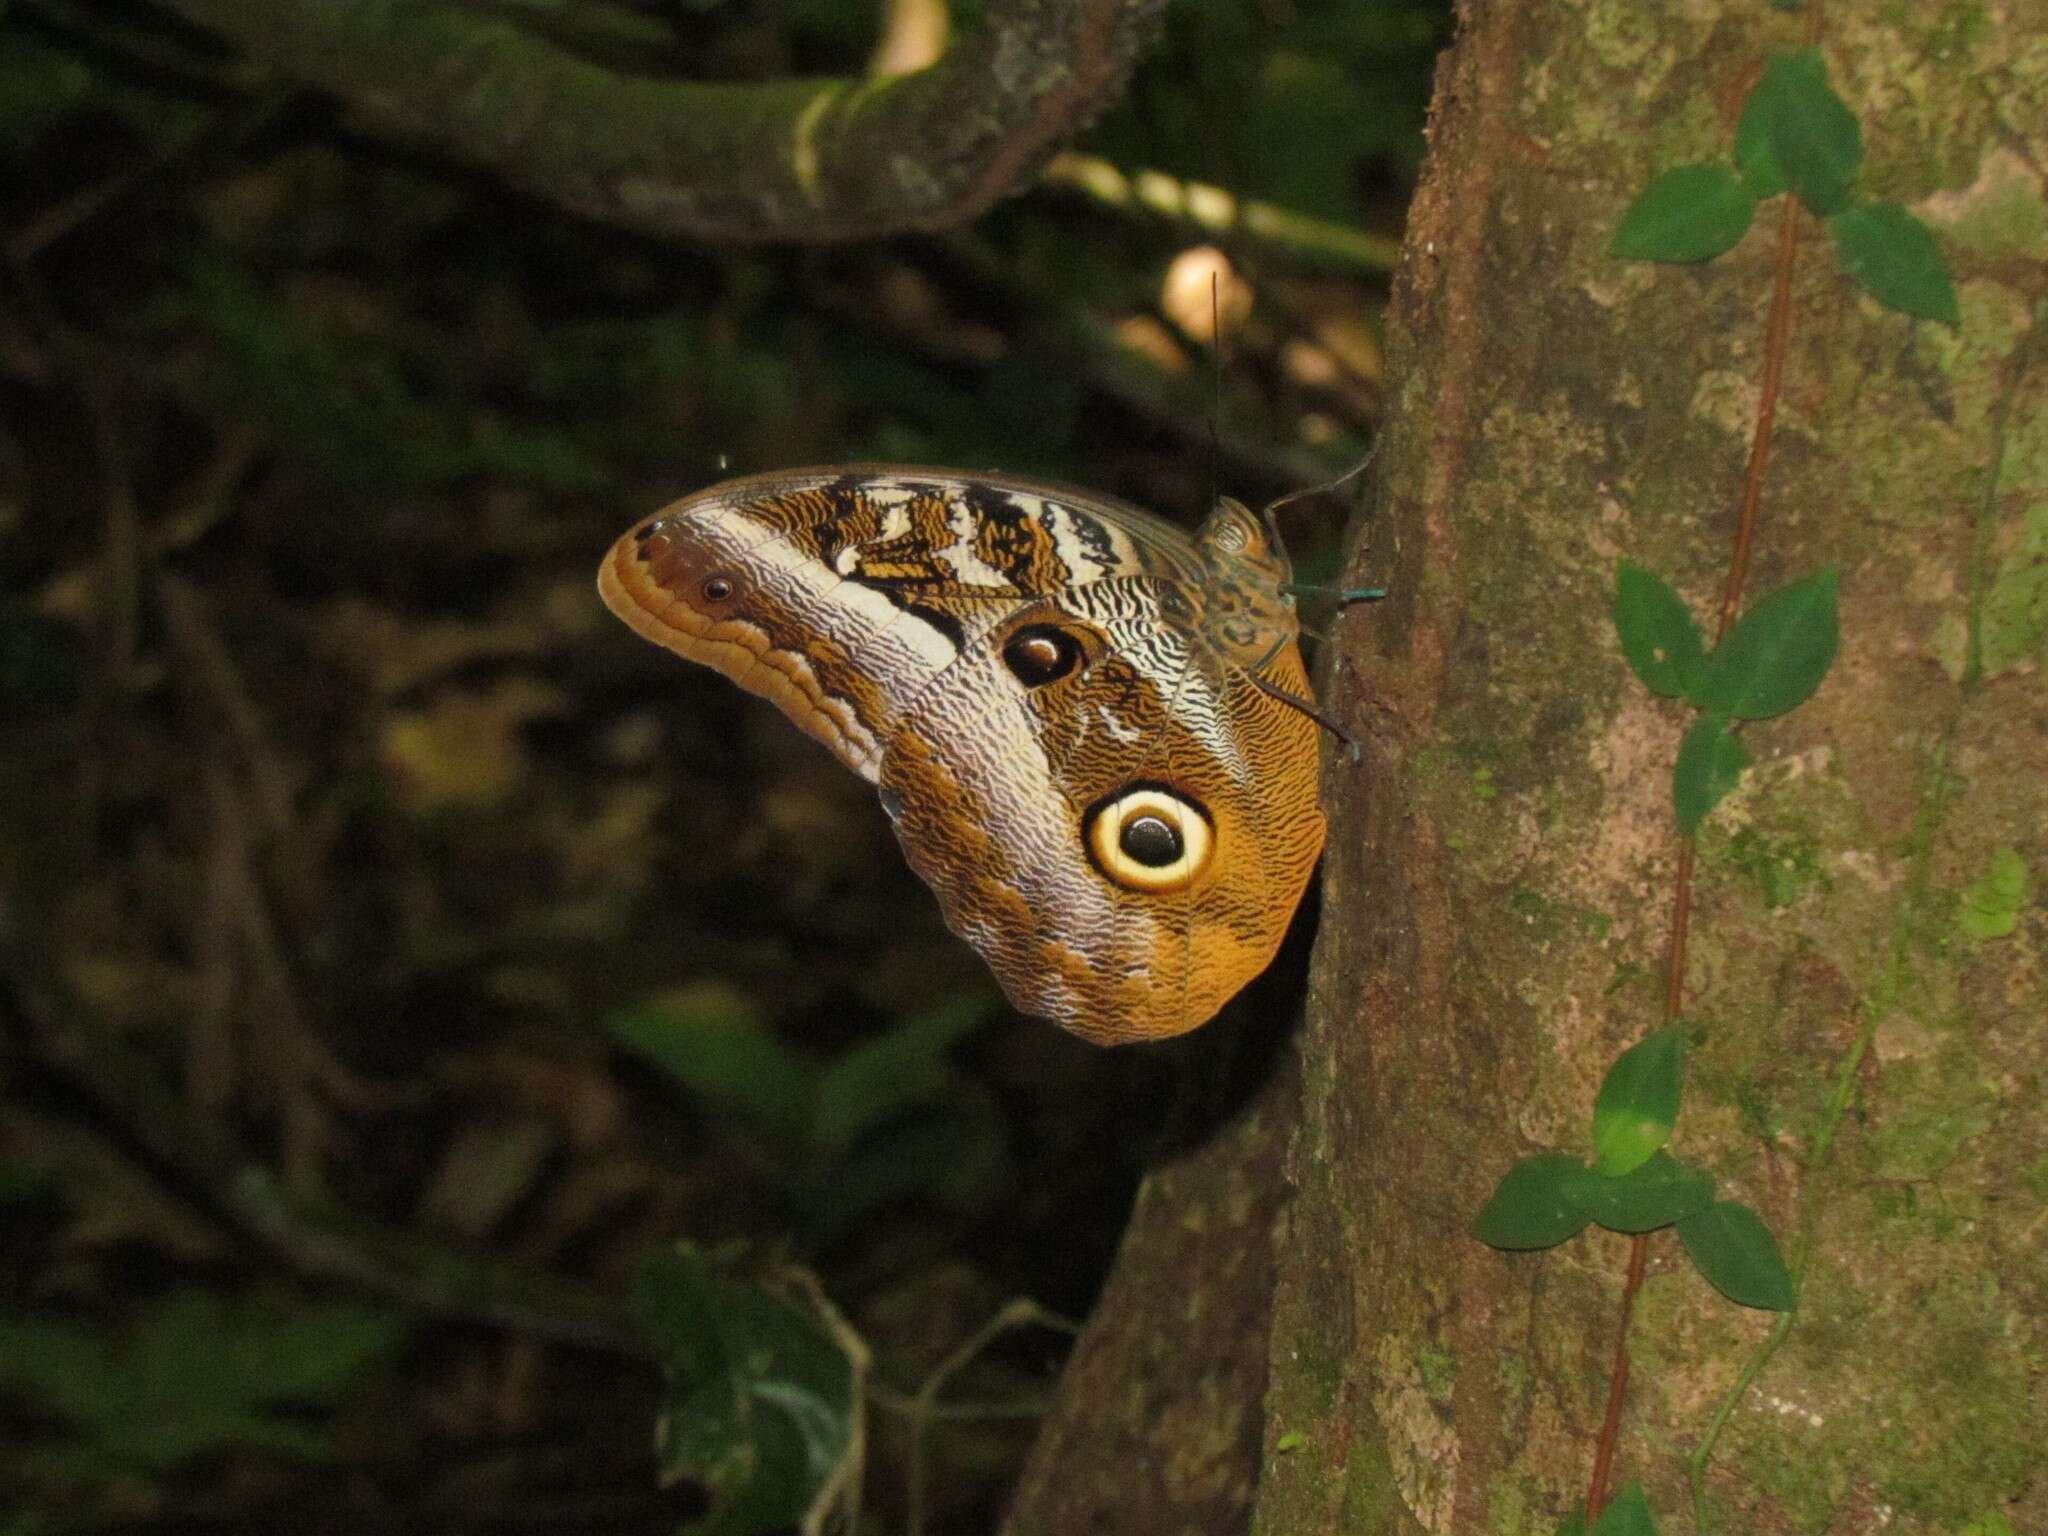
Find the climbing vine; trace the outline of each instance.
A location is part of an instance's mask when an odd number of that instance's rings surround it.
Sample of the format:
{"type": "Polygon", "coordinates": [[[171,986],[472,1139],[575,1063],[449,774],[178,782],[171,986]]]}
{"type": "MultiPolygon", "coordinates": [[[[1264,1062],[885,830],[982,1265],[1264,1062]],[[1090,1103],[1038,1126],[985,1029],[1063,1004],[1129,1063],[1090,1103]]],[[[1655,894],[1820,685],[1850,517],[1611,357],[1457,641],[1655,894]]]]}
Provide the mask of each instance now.
{"type": "MultiPolygon", "coordinates": [[[[1790,1267],[1759,1213],[1739,1200],[1717,1199],[1713,1173],[1671,1155],[1692,1029],[1684,1018],[1687,940],[1697,833],[1750,764],[1741,727],[1795,709],[1817,692],[1834,658],[1838,643],[1837,573],[1823,569],[1742,609],[1743,587],[1755,539],[1787,349],[1792,275],[1803,222],[1820,220],[1843,273],[1889,309],[1953,326],[1961,323],[1953,287],[1932,232],[1901,206],[1858,197],[1863,145],[1858,120],[1832,88],[1817,47],[1772,57],[1743,107],[1729,161],[1676,167],[1660,175],[1627,209],[1610,247],[1618,259],[1700,263],[1726,253],[1748,232],[1762,203],[1780,200],[1772,301],[1750,452],[1713,644],[1679,594],[1660,575],[1624,560],[1617,573],[1613,618],[1627,663],[1645,687],[1694,711],[1674,761],[1671,799],[1680,844],[1672,891],[1663,1021],[1613,1062],[1595,1099],[1590,1158],[1555,1151],[1528,1158],[1505,1174],[1471,1226],[1476,1238],[1502,1250],[1536,1250],[1559,1245],[1591,1225],[1630,1235],[1630,1249],[1608,1397],[1585,1499],[1559,1526],[1560,1536],[1650,1536],[1657,1519],[1639,1480],[1610,1489],[1630,1366],[1626,1335],[1654,1233],[1673,1228],[1685,1256],[1729,1301],[1778,1314],[1778,1321],[1714,1413],[1687,1463],[1696,1528],[1708,1531],[1702,1481],[1720,1432],[1796,1315],[1807,1244],[1790,1267]]],[[[2014,903],[2014,870],[1995,866],[1966,897],[1961,921],[1994,930],[2014,903]]],[[[1862,1042],[1846,1056],[1811,1154],[1816,1166],[1826,1158],[1862,1042]]]]}

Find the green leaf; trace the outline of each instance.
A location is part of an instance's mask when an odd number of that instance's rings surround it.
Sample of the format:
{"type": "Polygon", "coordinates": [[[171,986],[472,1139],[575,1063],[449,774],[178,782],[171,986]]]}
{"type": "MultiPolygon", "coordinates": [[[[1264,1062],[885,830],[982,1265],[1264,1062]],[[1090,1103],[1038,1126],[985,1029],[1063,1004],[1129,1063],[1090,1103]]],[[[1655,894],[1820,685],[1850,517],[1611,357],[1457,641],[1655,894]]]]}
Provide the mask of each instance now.
{"type": "Polygon", "coordinates": [[[956,1210],[971,1211],[983,1206],[1007,1167],[1003,1129],[986,1101],[969,1096],[959,1104],[925,1104],[915,1113],[899,1116],[861,1139],[845,1156],[821,1168],[793,1194],[801,1246],[812,1251],[826,1247],[859,1228],[877,1208],[900,1199],[929,1198],[956,1210]]]}
{"type": "Polygon", "coordinates": [[[1560,1191],[1575,1209],[1609,1230],[1632,1233],[1649,1231],[1672,1224],[1712,1203],[1714,1182],[1708,1173],[1679,1162],[1661,1149],[1629,1173],[1613,1178],[1581,1165],[1560,1180],[1560,1191]]]}
{"type": "Polygon", "coordinates": [[[336,1403],[351,1390],[366,1372],[391,1356],[404,1341],[410,1325],[400,1314],[368,1306],[334,1302],[275,1314],[247,1313],[224,1335],[214,1341],[222,1357],[218,1370],[232,1373],[239,1388],[250,1400],[324,1406],[336,1403]]]}
{"type": "Polygon", "coordinates": [[[816,1067],[781,1043],[750,996],[728,982],[705,979],[643,1005],[608,1017],[606,1027],[614,1041],[650,1062],[676,1084],[721,1111],[742,1116],[761,1130],[796,1145],[809,1137],[816,1067]]]}
{"type": "Polygon", "coordinates": [[[1825,65],[1815,49],[1773,57],[1745,110],[1758,112],[1773,161],[1787,185],[1816,214],[1826,218],[1843,206],[1862,159],[1861,129],[1853,114],[1828,83],[1825,65]]]}
{"type": "Polygon", "coordinates": [[[60,1324],[0,1321],[0,1384],[72,1426],[76,1438],[43,1448],[41,1459],[88,1483],[129,1475],[150,1476],[231,1445],[314,1460],[328,1453],[324,1427],[277,1415],[279,1407],[329,1407],[400,1343],[408,1325],[396,1314],[350,1305],[310,1305],[288,1310],[233,1300],[188,1287],[166,1294],[116,1344],[86,1330],[60,1324]]]}
{"type": "Polygon", "coordinates": [[[1889,202],[1842,209],[1826,220],[1841,265],[1859,285],[1885,306],[1918,317],[1959,327],[1961,318],[1953,284],[1930,228],[1898,204],[1889,202]]]}
{"type": "Polygon", "coordinates": [[[1733,247],[1747,231],[1754,215],[1755,199],[1733,167],[1719,164],[1699,164],[1676,167],[1662,174],[1634,200],[1622,218],[1610,246],[1610,254],[1619,259],[1671,262],[1699,262],[1715,257],[1733,247]]]}
{"type": "Polygon", "coordinates": [[[1587,1536],[1587,1526],[1584,1508],[1574,1510],[1558,1527],[1556,1536],[1587,1536]]]}
{"type": "Polygon", "coordinates": [[[1625,655],[1638,678],[1655,693],[1667,697],[1683,697],[1701,676],[1705,655],[1702,632],[1683,600],[1662,578],[1648,570],[1623,559],[1618,566],[1613,620],[1625,655]]]}
{"type": "Polygon", "coordinates": [[[1569,1178],[1585,1171],[1582,1161],[1562,1154],[1545,1154],[1525,1160],[1510,1170],[1500,1181],[1491,1197],[1470,1226],[1475,1237],[1492,1247],[1509,1250],[1541,1249],[1559,1244],[1582,1229],[1589,1217],[1564,1194],[1569,1178]]]}
{"type": "Polygon", "coordinates": [[[2015,1536],[2014,1527],[2002,1511],[1990,1510],[1962,1527],[1957,1536],[2015,1536]]]}
{"type": "Polygon", "coordinates": [[[1783,1312],[1792,1309],[1798,1297],[1772,1234],[1753,1210],[1738,1201],[1720,1201],[1679,1220],[1677,1230],[1686,1252],[1703,1275],[1728,1298],[1746,1307],[1783,1312]]]}
{"type": "Polygon", "coordinates": [[[1606,1507],[1592,1527],[1592,1536],[1656,1536],[1656,1525],[1653,1514],[1640,1483],[1632,1482],[1623,1487],[1606,1507]]]}
{"type": "Polygon", "coordinates": [[[1302,1446],[1306,1440],[1306,1434],[1298,1429],[1283,1432],[1275,1441],[1275,1452],[1281,1454],[1292,1452],[1302,1446]]]}
{"type": "Polygon", "coordinates": [[[1610,1177],[1626,1174],[1648,1160],[1670,1137],[1680,1105],[1684,1073],[1685,1037],[1683,1026],[1675,1022],[1657,1030],[1621,1054],[1608,1071],[1595,1102],[1593,1137],[1596,1171],[1610,1177]]]}
{"type": "Polygon", "coordinates": [[[122,1390],[111,1343],[95,1332],[69,1324],[31,1317],[0,1319],[0,1391],[28,1399],[44,1411],[77,1424],[88,1423],[103,1414],[122,1390]]]}
{"type": "Polygon", "coordinates": [[[848,1050],[823,1070],[816,1085],[812,1139],[815,1148],[833,1154],[845,1152],[861,1134],[910,1105],[943,1097],[955,1075],[946,1055],[951,1046],[990,1015],[994,999],[975,992],[949,1001],[848,1050]]]}
{"type": "Polygon", "coordinates": [[[1771,149],[1766,107],[1769,100],[1753,90],[1739,121],[1735,139],[1735,156],[1745,188],[1754,200],[1759,201],[1781,194],[1787,189],[1784,175],[1771,149]]]}
{"type": "Polygon", "coordinates": [[[1751,759],[1745,746],[1731,732],[1726,717],[1716,714],[1702,714],[1683,738],[1674,768],[1673,803],[1680,832],[1687,837],[1695,836],[1708,814],[1736,784],[1751,759]]]}
{"type": "Polygon", "coordinates": [[[1834,658],[1838,644],[1837,572],[1832,567],[1762,598],[1739,618],[1733,630],[1708,658],[1698,694],[1692,701],[1708,712],[1745,720],[1769,718],[1802,704],[1819,686],[1834,658]]]}
{"type": "Polygon", "coordinates": [[[798,1525],[842,1474],[848,1457],[857,1453],[853,1441],[858,1383],[847,1354],[804,1311],[763,1289],[724,1279],[692,1245],[681,1244],[649,1255],[635,1281],[635,1310],[661,1352],[667,1383],[655,1442],[664,1485],[687,1479],[703,1484],[713,1499],[713,1512],[688,1530],[742,1536],[798,1525]]]}
{"type": "Polygon", "coordinates": [[[2028,874],[2024,862],[2013,848],[2002,846],[1993,852],[1987,874],[1963,889],[1956,925],[1966,936],[1981,940],[2001,937],[2013,932],[2028,896],[2028,874]]]}

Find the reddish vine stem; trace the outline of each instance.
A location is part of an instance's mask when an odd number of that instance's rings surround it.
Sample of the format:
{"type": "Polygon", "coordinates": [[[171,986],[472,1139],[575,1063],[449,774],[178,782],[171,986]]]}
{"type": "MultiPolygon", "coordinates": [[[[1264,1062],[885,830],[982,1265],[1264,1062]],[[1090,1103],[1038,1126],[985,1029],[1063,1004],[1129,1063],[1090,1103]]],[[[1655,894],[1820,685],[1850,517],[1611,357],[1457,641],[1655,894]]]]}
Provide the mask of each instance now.
{"type": "MultiPolygon", "coordinates": [[[[1792,285],[1799,232],[1797,199],[1786,195],[1775,252],[1773,297],[1768,318],[1759,403],[1742,490],[1733,548],[1715,635],[1717,646],[1736,619],[1747,571],[1774,431],[1775,415],[1788,347],[1792,285]]],[[[1605,1410],[1586,1501],[1588,1526],[1598,1519],[1609,1500],[1609,1479],[1616,1449],[1630,1368],[1627,1339],[1634,1303],[1645,1274],[1648,1248],[1647,1233],[1631,1237],[1628,1271],[1621,1300],[1620,1324],[1605,1410]]],[[[1682,1013],[1695,852],[1693,839],[1682,837],[1675,874],[1666,975],[1665,1021],[1670,1022],[1682,1013]]]]}
{"type": "Polygon", "coordinates": [[[1665,1021],[1669,1022],[1682,1014],[1686,951],[1691,905],[1691,891],[1695,860],[1695,846],[1690,838],[1682,838],[1680,844],[1670,925],[1670,937],[1667,955],[1665,1021]]]}
{"type": "Polygon", "coordinates": [[[1625,1343],[1635,1301],[1646,1273],[1648,1246],[1646,1234],[1635,1234],[1631,1240],[1629,1265],[1621,1302],[1620,1332],[1622,1341],[1617,1348],[1610,1378],[1608,1397],[1588,1497],[1588,1522],[1596,1520],[1606,1503],[1609,1475],[1618,1440],[1620,1418],[1630,1371],[1630,1358],[1625,1343]]]}
{"type": "Polygon", "coordinates": [[[1733,553],[1716,631],[1716,642],[1724,638],[1735,619],[1750,557],[1754,529],[1774,431],[1775,412],[1781,385],[1789,331],[1792,283],[1798,235],[1799,204],[1796,197],[1785,196],[1775,261],[1775,285],[1767,329],[1763,377],[1750,457],[1745,475],[1733,553]]]}

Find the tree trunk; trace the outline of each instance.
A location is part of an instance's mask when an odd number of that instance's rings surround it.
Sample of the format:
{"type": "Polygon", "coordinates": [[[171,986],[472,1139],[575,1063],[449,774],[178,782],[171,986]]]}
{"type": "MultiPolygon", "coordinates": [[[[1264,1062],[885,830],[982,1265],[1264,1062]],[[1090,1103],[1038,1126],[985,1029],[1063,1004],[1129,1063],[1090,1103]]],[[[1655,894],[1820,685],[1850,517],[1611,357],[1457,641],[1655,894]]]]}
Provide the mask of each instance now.
{"type": "MultiPolygon", "coordinates": [[[[1260,1532],[1548,1532],[1585,1500],[1613,1378],[1630,1239],[1594,1228],[1552,1250],[1505,1256],[1467,1235],[1470,1221],[1515,1161],[1549,1149],[1585,1155],[1595,1092],[1616,1054],[1660,1023],[1680,850],[1671,808],[1671,769],[1690,713],[1631,676],[1609,618],[1618,558],[1665,575],[1712,634],[1759,408],[1784,200],[1767,203],[1736,249],[1699,267],[1624,264],[1607,253],[1621,211],[1662,169],[1729,157],[1736,117],[1770,53],[1802,47],[1812,16],[1750,5],[1613,6],[1499,1],[1470,9],[1440,74],[1431,148],[1391,327],[1401,392],[1379,464],[1384,494],[1346,577],[1394,596],[1347,619],[1328,700],[1369,745],[1362,765],[1329,758],[1330,854],[1299,1080],[1267,1105],[1292,1143],[1275,1242],[1261,1456],[1242,1470],[1260,1532]]],[[[1833,84],[1864,127],[1860,196],[1901,201],[1933,227],[1961,302],[1960,330],[1880,309],[1847,278],[1820,224],[1799,212],[1784,373],[1743,605],[1830,565],[1840,567],[1841,650],[1815,699],[1743,732],[1754,763],[1699,833],[1683,1000],[1692,1052],[1673,1150],[1762,1214],[1803,1283],[1785,1327],[1716,1293],[1667,1229],[1649,1237],[1609,1486],[1640,1479],[1663,1532],[2048,1531],[2048,1371],[2042,1370],[2048,1139],[2040,1066],[2048,1010],[2048,407],[2047,16],[2036,6],[1977,9],[1837,7],[1818,36],[1833,84]],[[2028,874],[2011,931],[1960,920],[2014,853],[2028,874]]],[[[1146,1304],[1167,1281],[1203,1293],[1234,1256],[1145,1238],[1128,1247],[1092,1330],[1172,1334],[1130,1361],[1206,1357],[1204,1325],[1146,1304]]],[[[1088,1445],[1139,1388],[1083,1372],[1041,1450],[1088,1445]]],[[[1142,1393],[1155,1424],[1197,1421],[1203,1376],[1166,1368],[1142,1393]]],[[[1256,1116],[1203,1153],[1203,1167],[1258,1166],[1273,1124],[1256,1116]]],[[[1134,1477],[1064,1530],[1133,1528],[1146,1481],[1134,1477]]],[[[1182,1169],[1140,1207],[1152,1232],[1201,1199],[1182,1169]]],[[[1057,1467],[1038,1466],[1012,1523],[1035,1531],[1057,1467]]]]}

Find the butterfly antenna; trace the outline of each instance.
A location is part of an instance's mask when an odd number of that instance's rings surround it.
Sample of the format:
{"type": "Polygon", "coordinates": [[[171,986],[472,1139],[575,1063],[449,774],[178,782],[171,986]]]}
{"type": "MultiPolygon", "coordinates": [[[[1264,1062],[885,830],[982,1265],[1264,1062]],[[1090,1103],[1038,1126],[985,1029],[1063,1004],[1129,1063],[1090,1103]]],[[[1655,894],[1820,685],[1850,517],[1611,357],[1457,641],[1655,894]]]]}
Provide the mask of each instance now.
{"type": "Polygon", "coordinates": [[[1345,744],[1354,763],[1362,759],[1362,747],[1358,738],[1322,711],[1311,701],[1268,682],[1255,673],[1246,673],[1252,684],[1265,694],[1297,710],[1333,736],[1345,744]]]}
{"type": "MultiPolygon", "coordinates": [[[[1260,516],[1276,549],[1284,549],[1276,514],[1280,508],[1293,502],[1330,493],[1361,474],[1372,464],[1378,452],[1379,440],[1376,436],[1372,445],[1356,463],[1330,480],[1286,494],[1269,503],[1262,509],[1260,516]]],[[[1326,595],[1336,598],[1340,610],[1356,602],[1373,601],[1387,596],[1384,588],[1337,589],[1289,582],[1281,584],[1280,590],[1296,595],[1326,595]]]]}
{"type": "Polygon", "coordinates": [[[1261,515],[1270,523],[1279,509],[1294,502],[1333,492],[1361,474],[1373,463],[1379,449],[1379,439],[1375,438],[1374,443],[1357,462],[1330,480],[1286,494],[1267,504],[1261,515]]]}
{"type": "Polygon", "coordinates": [[[1219,494],[1218,477],[1221,448],[1218,421],[1220,416],[1224,358],[1223,353],[1224,340],[1220,322],[1219,275],[1212,269],[1210,287],[1212,318],[1211,345],[1210,409],[1207,424],[1208,449],[1207,492],[1204,515],[1216,506],[1219,494]]]}

